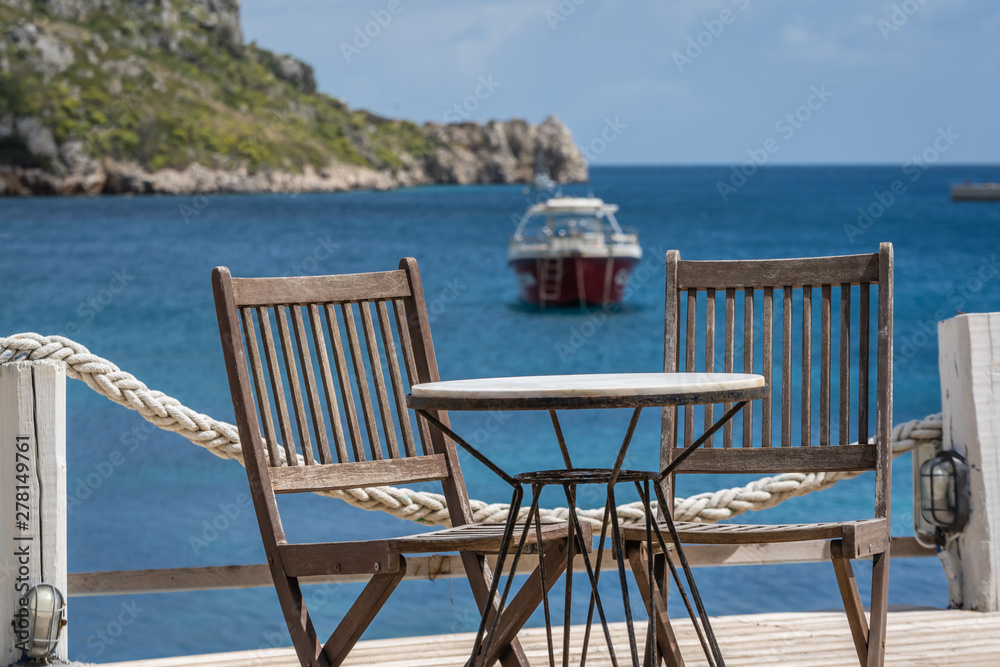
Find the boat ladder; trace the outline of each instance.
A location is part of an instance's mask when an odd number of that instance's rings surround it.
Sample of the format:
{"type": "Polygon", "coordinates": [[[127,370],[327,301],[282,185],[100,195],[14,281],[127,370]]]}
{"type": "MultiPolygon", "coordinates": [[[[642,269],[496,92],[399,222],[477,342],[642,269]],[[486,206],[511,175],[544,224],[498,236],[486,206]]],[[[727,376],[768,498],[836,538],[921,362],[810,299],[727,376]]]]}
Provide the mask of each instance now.
{"type": "Polygon", "coordinates": [[[539,290],[539,300],[543,302],[557,300],[561,295],[563,272],[563,258],[546,258],[540,260],[539,275],[540,279],[539,290]]]}

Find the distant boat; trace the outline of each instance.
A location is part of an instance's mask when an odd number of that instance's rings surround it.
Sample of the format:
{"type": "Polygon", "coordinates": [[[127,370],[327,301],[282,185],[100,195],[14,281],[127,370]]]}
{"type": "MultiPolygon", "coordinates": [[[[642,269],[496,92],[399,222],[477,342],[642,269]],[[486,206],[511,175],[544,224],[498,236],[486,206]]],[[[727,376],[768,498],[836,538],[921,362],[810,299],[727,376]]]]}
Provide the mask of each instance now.
{"type": "Polygon", "coordinates": [[[954,201],[1000,201],[1000,183],[979,183],[965,182],[967,183],[951,186],[951,199],[954,201]]]}
{"type": "Polygon", "coordinates": [[[524,215],[510,241],[508,261],[518,277],[520,298],[527,303],[543,306],[580,305],[605,305],[622,301],[631,272],[643,255],[636,232],[622,230],[614,215],[619,207],[596,198],[553,197],[547,201],[531,206],[524,215]]]}

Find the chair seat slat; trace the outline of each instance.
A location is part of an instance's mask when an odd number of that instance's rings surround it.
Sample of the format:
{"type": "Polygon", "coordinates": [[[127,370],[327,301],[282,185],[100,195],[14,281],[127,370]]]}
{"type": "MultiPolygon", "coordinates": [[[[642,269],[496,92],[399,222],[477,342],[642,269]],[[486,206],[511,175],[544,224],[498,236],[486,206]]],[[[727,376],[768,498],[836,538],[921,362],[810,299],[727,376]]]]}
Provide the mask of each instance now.
{"type": "MultiPolygon", "coordinates": [[[[746,544],[840,539],[851,540],[858,534],[866,535],[877,534],[885,531],[885,521],[881,519],[867,519],[854,521],[790,524],[706,524],[690,522],[676,522],[675,527],[682,544],[688,543],[699,544],[746,544]]],[[[624,529],[626,539],[640,541],[645,538],[645,526],[629,526],[624,529]]],[[[664,537],[669,540],[669,533],[663,529],[664,537]]]]}

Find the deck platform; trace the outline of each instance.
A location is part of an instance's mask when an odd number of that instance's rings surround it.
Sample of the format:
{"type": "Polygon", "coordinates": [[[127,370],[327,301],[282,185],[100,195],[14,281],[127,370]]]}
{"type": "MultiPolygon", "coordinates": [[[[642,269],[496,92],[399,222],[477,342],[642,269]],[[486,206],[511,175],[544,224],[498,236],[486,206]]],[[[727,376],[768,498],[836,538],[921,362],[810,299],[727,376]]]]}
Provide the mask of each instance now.
{"type": "MultiPolygon", "coordinates": [[[[728,667],[769,665],[775,667],[856,667],[858,663],[845,616],[842,612],[816,612],[812,613],[776,613],[717,617],[712,622],[728,667]]],[[[953,665],[967,667],[1000,665],[1000,613],[980,613],[972,611],[914,609],[889,611],[886,665],[939,667],[953,665]]],[[[360,641],[344,667],[378,666],[385,667],[461,667],[467,659],[475,633],[360,641]]],[[[251,651],[114,663],[113,667],[297,667],[298,663],[291,647],[251,651]]],[[[547,665],[548,661],[544,628],[523,630],[519,637],[532,664],[547,665]]],[[[705,664],[692,626],[678,618],[675,625],[687,664],[693,667],[705,664]]],[[[611,665],[603,640],[593,641],[587,664],[599,667],[611,665]]],[[[625,651],[618,661],[627,665],[628,642],[624,623],[611,624],[617,651],[625,651]]],[[[573,645],[579,646],[583,627],[574,627],[576,638],[573,645]]]]}

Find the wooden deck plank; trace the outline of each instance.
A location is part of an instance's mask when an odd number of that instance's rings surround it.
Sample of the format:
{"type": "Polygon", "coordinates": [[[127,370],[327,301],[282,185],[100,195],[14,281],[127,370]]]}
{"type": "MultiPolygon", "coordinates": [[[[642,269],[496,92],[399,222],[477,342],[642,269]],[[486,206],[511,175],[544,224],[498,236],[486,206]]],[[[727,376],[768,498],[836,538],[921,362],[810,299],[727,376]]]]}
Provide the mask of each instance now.
{"type": "MultiPolygon", "coordinates": [[[[732,667],[749,667],[767,664],[776,667],[855,667],[857,661],[846,618],[842,612],[782,613],[715,617],[713,623],[726,663],[732,667]]],[[[896,666],[996,666],[1000,660],[1000,613],[980,613],[971,611],[914,609],[889,611],[886,664],[896,666]]],[[[475,633],[361,641],[345,663],[345,667],[460,667],[468,657],[475,633]]],[[[110,667],[295,667],[298,663],[291,647],[251,651],[114,663],[110,667]]],[[[682,618],[674,621],[681,649],[689,666],[696,667],[705,664],[692,626],[682,618]]],[[[518,634],[524,651],[533,664],[546,664],[548,660],[544,628],[531,628],[518,634]]],[[[588,664],[598,667],[611,665],[603,642],[592,643],[588,664]]],[[[616,646],[626,650],[627,637],[624,623],[615,623],[611,629],[616,646]]],[[[580,646],[583,626],[573,626],[573,646],[580,646]]],[[[578,664],[580,655],[571,649],[571,656],[578,664]]],[[[557,646],[557,661],[561,654],[557,646]]]]}

